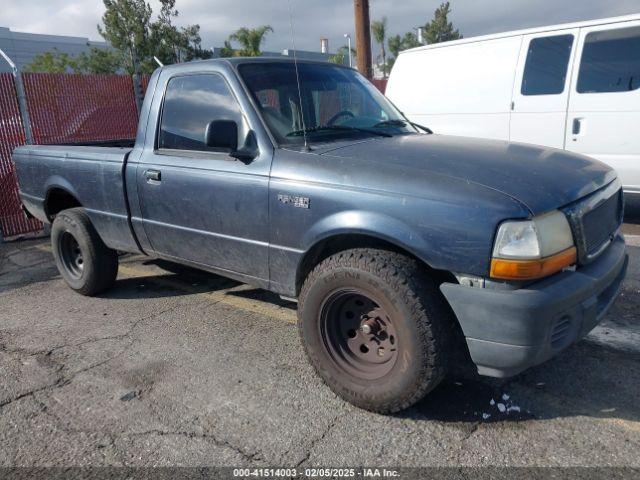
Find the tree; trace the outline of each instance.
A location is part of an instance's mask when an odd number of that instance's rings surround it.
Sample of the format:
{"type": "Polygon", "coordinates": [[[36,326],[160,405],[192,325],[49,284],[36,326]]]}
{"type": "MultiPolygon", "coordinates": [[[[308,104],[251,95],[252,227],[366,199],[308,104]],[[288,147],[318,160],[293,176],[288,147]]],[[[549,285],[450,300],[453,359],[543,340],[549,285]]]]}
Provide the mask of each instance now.
{"type": "Polygon", "coordinates": [[[225,48],[230,41],[235,41],[241,44],[241,49],[235,51],[235,56],[244,56],[253,57],[262,55],[260,48],[268,32],[273,32],[273,28],[267,24],[254,29],[249,29],[245,27],[239,29],[229,36],[229,41],[225,43],[225,48]]]}
{"type": "MultiPolygon", "coordinates": [[[[463,38],[457,29],[454,29],[452,22],[448,21],[448,16],[451,12],[450,2],[446,1],[435,10],[433,19],[425,24],[423,28],[425,41],[429,44],[458,39],[463,38]]],[[[387,66],[388,70],[392,67],[400,52],[407,49],[417,47],[421,45],[416,35],[412,32],[408,32],[403,35],[396,35],[389,38],[387,44],[390,52],[392,56],[389,60],[387,66]]]]}
{"type": "Polygon", "coordinates": [[[58,52],[55,48],[52,52],[45,52],[34,57],[31,63],[24,68],[24,71],[29,72],[60,73],[66,73],[74,69],[75,63],[74,59],[65,53],[58,52]]]}
{"type": "Polygon", "coordinates": [[[373,34],[375,41],[380,45],[381,49],[382,65],[382,69],[383,77],[386,78],[387,74],[387,65],[385,45],[386,41],[387,29],[387,17],[383,17],[381,20],[372,22],[371,25],[371,30],[373,34]]]}
{"type": "Polygon", "coordinates": [[[173,19],[178,16],[179,12],[175,7],[175,0],[160,0],[161,9],[157,21],[150,23],[151,36],[151,40],[155,47],[155,55],[163,64],[180,63],[182,49],[186,48],[185,43],[178,30],[173,24],[173,19]]]}
{"type": "Polygon", "coordinates": [[[430,44],[459,39],[463,37],[456,28],[455,30],[452,23],[448,20],[448,16],[451,12],[450,2],[446,1],[439,6],[435,11],[433,20],[424,25],[424,36],[427,43],[430,44]]]}
{"type": "Polygon", "coordinates": [[[235,51],[229,40],[225,40],[223,46],[220,50],[220,57],[225,58],[231,57],[235,56],[235,51]]]}
{"type": "Polygon", "coordinates": [[[108,49],[92,47],[88,52],[83,52],[76,57],[71,56],[63,52],[59,52],[55,49],[51,52],[47,52],[37,55],[33,60],[25,69],[25,71],[32,72],[61,73],[102,74],[111,74],[116,73],[122,69],[122,60],[118,52],[108,49]]]}
{"type": "Polygon", "coordinates": [[[117,73],[123,70],[130,74],[137,73],[152,73],[157,66],[152,57],[156,56],[163,64],[168,64],[197,59],[210,58],[213,53],[201,47],[200,26],[196,24],[179,28],[173,23],[179,14],[175,6],[177,0],[159,0],[161,9],[156,21],[151,21],[152,13],[150,5],[144,0],[103,0],[106,10],[102,17],[103,25],[98,25],[98,31],[111,45],[113,49],[93,47],[87,52],[75,57],[55,51],[38,55],[28,67],[27,71],[62,73],[117,73]]]}
{"type": "Polygon", "coordinates": [[[203,49],[201,43],[200,26],[196,24],[181,28],[181,32],[186,44],[185,61],[190,61],[196,59],[207,59],[213,57],[213,52],[207,49],[203,49]]]}
{"type": "Polygon", "coordinates": [[[123,61],[120,53],[111,49],[92,47],[88,53],[83,52],[77,57],[75,73],[100,74],[113,74],[117,73],[123,69],[123,61]]]}
{"type": "Polygon", "coordinates": [[[178,28],[174,25],[174,21],[179,15],[179,11],[175,8],[176,0],[159,0],[161,5],[161,10],[156,22],[151,23],[152,38],[152,42],[155,47],[155,55],[165,64],[177,63],[196,59],[211,58],[212,52],[202,49],[201,45],[200,26],[196,24],[178,28]]]}
{"type": "MultiPolygon", "coordinates": [[[[329,62],[341,65],[348,65],[349,51],[349,47],[345,45],[337,49],[336,53],[329,58],[329,62]]],[[[356,60],[356,50],[351,47],[351,54],[354,61],[356,60]]]]}
{"type": "Polygon", "coordinates": [[[152,33],[151,28],[151,19],[152,11],[150,5],[143,0],[103,0],[106,10],[102,17],[103,26],[98,25],[98,31],[114,48],[123,53],[125,71],[131,74],[143,72],[148,73],[149,69],[153,69],[151,65],[153,48],[151,40],[152,33]]]}
{"type": "Polygon", "coordinates": [[[117,50],[122,54],[124,69],[129,73],[151,73],[157,66],[153,58],[155,55],[164,65],[200,58],[210,58],[212,53],[201,48],[200,26],[196,24],[178,28],[174,23],[179,14],[176,8],[176,0],[159,0],[160,10],[157,20],[151,21],[153,11],[146,0],[103,0],[106,10],[102,18],[104,26],[98,26],[99,33],[117,50]]]}
{"type": "Polygon", "coordinates": [[[421,45],[416,35],[412,32],[408,32],[403,35],[405,36],[396,35],[389,38],[387,43],[392,56],[387,63],[388,70],[391,69],[400,52],[407,49],[414,48],[421,45]]]}

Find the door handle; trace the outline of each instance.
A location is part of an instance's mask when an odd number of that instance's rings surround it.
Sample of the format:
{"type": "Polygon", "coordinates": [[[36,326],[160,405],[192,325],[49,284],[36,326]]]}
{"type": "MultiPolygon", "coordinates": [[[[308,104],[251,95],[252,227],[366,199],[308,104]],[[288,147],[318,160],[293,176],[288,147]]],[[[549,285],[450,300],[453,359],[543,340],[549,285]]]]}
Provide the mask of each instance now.
{"type": "Polygon", "coordinates": [[[572,134],[575,135],[579,135],[581,131],[582,122],[582,118],[574,118],[573,123],[572,130],[572,134]]]}
{"type": "Polygon", "coordinates": [[[146,179],[149,181],[154,181],[158,182],[161,181],[161,172],[158,170],[148,169],[150,170],[146,170],[145,175],[146,179]]]}

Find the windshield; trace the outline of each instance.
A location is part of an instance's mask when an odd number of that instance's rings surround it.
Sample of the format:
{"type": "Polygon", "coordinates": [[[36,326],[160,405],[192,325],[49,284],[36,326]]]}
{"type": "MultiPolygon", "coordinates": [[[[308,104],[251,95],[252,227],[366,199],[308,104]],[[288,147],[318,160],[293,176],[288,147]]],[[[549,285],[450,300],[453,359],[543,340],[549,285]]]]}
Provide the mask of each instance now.
{"type": "Polygon", "coordinates": [[[239,67],[240,73],[261,111],[263,117],[275,138],[281,143],[301,143],[305,132],[309,142],[327,142],[351,137],[374,136],[389,136],[416,132],[416,130],[388,100],[364,77],[354,70],[328,64],[298,63],[301,91],[299,96],[295,65],[291,62],[275,62],[269,63],[244,64],[239,67]],[[299,108],[301,96],[303,108],[299,108]]]}

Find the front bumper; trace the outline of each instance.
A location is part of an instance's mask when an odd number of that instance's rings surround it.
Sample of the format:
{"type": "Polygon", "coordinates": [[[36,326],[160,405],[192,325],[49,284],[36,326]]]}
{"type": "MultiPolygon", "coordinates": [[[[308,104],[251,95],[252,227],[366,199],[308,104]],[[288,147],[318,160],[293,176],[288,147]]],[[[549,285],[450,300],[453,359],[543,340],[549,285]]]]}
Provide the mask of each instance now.
{"type": "Polygon", "coordinates": [[[443,283],[440,288],[456,315],[465,336],[471,358],[476,365],[479,374],[496,377],[508,377],[547,360],[572,343],[582,338],[598,324],[619,294],[626,273],[628,261],[623,237],[618,236],[602,255],[592,263],[573,271],[564,271],[538,282],[516,290],[503,290],[469,287],[451,283],[443,283]]]}

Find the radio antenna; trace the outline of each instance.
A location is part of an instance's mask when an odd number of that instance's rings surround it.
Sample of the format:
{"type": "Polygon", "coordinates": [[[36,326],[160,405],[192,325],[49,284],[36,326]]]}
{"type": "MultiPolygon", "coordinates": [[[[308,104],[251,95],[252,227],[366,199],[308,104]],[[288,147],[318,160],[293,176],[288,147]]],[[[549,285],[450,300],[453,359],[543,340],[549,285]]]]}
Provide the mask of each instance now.
{"type": "Polygon", "coordinates": [[[306,126],[304,116],[304,109],[302,103],[302,97],[300,80],[298,68],[297,55],[297,51],[295,43],[293,12],[291,5],[291,0],[288,0],[288,5],[290,21],[291,40],[293,48],[293,52],[297,87],[298,92],[300,113],[302,125],[303,138],[304,142],[304,151],[309,152],[311,150],[308,143],[306,126]]]}

